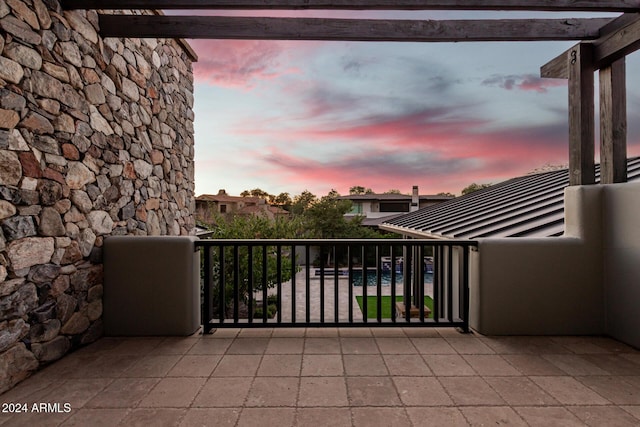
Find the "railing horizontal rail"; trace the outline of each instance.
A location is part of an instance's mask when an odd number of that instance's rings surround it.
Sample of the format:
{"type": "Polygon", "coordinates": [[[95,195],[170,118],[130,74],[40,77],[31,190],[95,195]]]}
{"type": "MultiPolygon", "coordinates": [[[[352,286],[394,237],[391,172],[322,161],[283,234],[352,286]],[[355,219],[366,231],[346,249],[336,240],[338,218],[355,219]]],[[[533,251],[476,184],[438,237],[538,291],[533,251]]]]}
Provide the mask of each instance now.
{"type": "Polygon", "coordinates": [[[477,246],[477,241],[463,240],[350,239],[255,239],[251,240],[219,239],[203,239],[194,244],[202,253],[202,316],[205,333],[219,327],[328,327],[453,326],[468,331],[470,263],[470,254],[477,246]]]}

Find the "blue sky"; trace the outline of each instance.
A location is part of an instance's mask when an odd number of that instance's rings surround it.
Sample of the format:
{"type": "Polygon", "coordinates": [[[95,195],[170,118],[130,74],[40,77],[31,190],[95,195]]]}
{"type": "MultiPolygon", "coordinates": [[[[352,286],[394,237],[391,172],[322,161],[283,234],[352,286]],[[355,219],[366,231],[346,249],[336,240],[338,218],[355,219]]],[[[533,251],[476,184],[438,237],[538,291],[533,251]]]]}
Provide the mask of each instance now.
{"type": "MultiPolygon", "coordinates": [[[[421,194],[448,192],[458,194],[470,182],[495,183],[547,165],[568,163],[567,81],[539,78],[539,67],[576,43],[572,42],[500,43],[388,43],[355,42],[191,40],[200,60],[194,65],[195,83],[196,195],[214,193],[223,188],[231,194],[258,187],[271,193],[289,192],[292,196],[306,190],[322,196],[333,188],[344,195],[352,185],[363,185],[379,192],[396,189],[409,193],[413,185],[419,185],[421,194]]],[[[637,53],[628,58],[629,155],[640,155],[640,92],[629,77],[640,75],[640,58],[637,53]]],[[[357,17],[426,18],[565,17],[569,14],[476,13],[372,12],[357,17]]],[[[354,13],[310,12],[304,16],[354,17],[354,13]]]]}

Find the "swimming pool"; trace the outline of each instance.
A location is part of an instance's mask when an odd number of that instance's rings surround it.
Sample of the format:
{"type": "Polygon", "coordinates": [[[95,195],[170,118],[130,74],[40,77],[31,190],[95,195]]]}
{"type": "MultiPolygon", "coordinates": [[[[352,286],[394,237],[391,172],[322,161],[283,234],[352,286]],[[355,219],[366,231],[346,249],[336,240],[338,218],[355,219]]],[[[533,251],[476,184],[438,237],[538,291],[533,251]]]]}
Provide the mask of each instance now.
{"type": "MultiPolygon", "coordinates": [[[[372,271],[367,271],[367,286],[377,286],[377,276],[375,270],[370,270],[372,271]]],[[[353,286],[362,286],[362,270],[353,270],[353,286]]],[[[382,286],[389,286],[391,283],[391,271],[383,271],[382,273],[381,280],[382,286]]],[[[424,283],[433,283],[433,272],[424,272],[424,283]]],[[[396,274],[396,284],[402,283],[403,278],[403,274],[396,274]]]]}

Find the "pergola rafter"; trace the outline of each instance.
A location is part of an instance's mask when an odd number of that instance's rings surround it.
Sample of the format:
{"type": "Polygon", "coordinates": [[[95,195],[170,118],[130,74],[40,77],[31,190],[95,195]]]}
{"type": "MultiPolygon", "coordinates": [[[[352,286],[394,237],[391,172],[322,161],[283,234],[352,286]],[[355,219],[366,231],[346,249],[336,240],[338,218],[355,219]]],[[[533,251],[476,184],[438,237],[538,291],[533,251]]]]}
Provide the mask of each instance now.
{"type": "Polygon", "coordinates": [[[110,15],[100,15],[101,34],[106,37],[164,37],[221,39],[287,40],[379,41],[416,42],[503,41],[590,40],[599,37],[601,27],[609,22],[609,18],[574,19],[502,20],[393,20],[369,19],[289,18],[198,16],[110,15]]]}
{"type": "Polygon", "coordinates": [[[617,12],[623,13],[619,18],[559,19],[443,20],[408,20],[244,17],[212,16],[176,16],[99,14],[100,34],[104,37],[154,37],[237,39],[374,41],[415,42],[518,41],[581,40],[578,44],[542,67],[541,77],[569,79],[569,142],[571,185],[591,184],[595,182],[594,155],[594,72],[600,69],[601,183],[626,182],[626,108],[625,57],[640,48],[640,0],[101,0],[61,0],[62,9],[133,10],[137,9],[212,10],[285,10],[308,9],[343,10],[486,10],[490,11],[617,12]]]}
{"type": "Polygon", "coordinates": [[[189,10],[222,9],[252,9],[256,10],[273,9],[287,10],[302,9],[346,10],[474,10],[535,11],[574,11],[597,12],[640,12],[640,1],[636,0],[479,0],[61,0],[61,5],[66,9],[158,9],[189,10]]]}

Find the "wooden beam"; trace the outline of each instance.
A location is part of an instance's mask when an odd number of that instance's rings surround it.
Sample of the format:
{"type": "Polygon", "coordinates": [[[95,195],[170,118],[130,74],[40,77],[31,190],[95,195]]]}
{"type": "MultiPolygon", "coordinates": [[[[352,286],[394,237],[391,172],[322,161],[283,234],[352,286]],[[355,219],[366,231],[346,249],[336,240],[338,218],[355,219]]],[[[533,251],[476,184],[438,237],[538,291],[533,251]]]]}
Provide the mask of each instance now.
{"type": "Polygon", "coordinates": [[[625,59],[622,58],[609,66],[601,69],[599,74],[600,84],[600,155],[601,161],[600,180],[601,184],[621,183],[627,181],[627,169],[626,165],[627,149],[627,122],[626,99],[626,68],[625,59]]]}
{"type": "Polygon", "coordinates": [[[509,41],[585,40],[597,38],[600,28],[611,20],[606,18],[576,19],[517,20],[378,20],[356,19],[286,18],[195,16],[106,15],[99,15],[100,34],[104,37],[177,38],[288,40],[382,41],[415,42],[509,41]]]}
{"type": "Polygon", "coordinates": [[[634,0],[451,0],[60,0],[63,9],[180,9],[184,10],[209,9],[301,9],[374,10],[503,10],[576,11],[636,12],[640,10],[640,0],[634,0]]]}
{"type": "MultiPolygon", "coordinates": [[[[594,65],[596,69],[608,66],[613,62],[639,49],[640,49],[640,14],[635,13],[633,14],[625,14],[602,27],[599,38],[593,41],[594,47],[594,65]]],[[[541,67],[540,75],[544,78],[568,78],[568,62],[570,53],[573,48],[564,52],[541,67]]]]}
{"type": "Polygon", "coordinates": [[[580,43],[570,51],[569,72],[569,159],[570,185],[589,185],[595,183],[595,178],[594,103],[594,79],[593,50],[591,45],[586,43],[580,43]]]}

